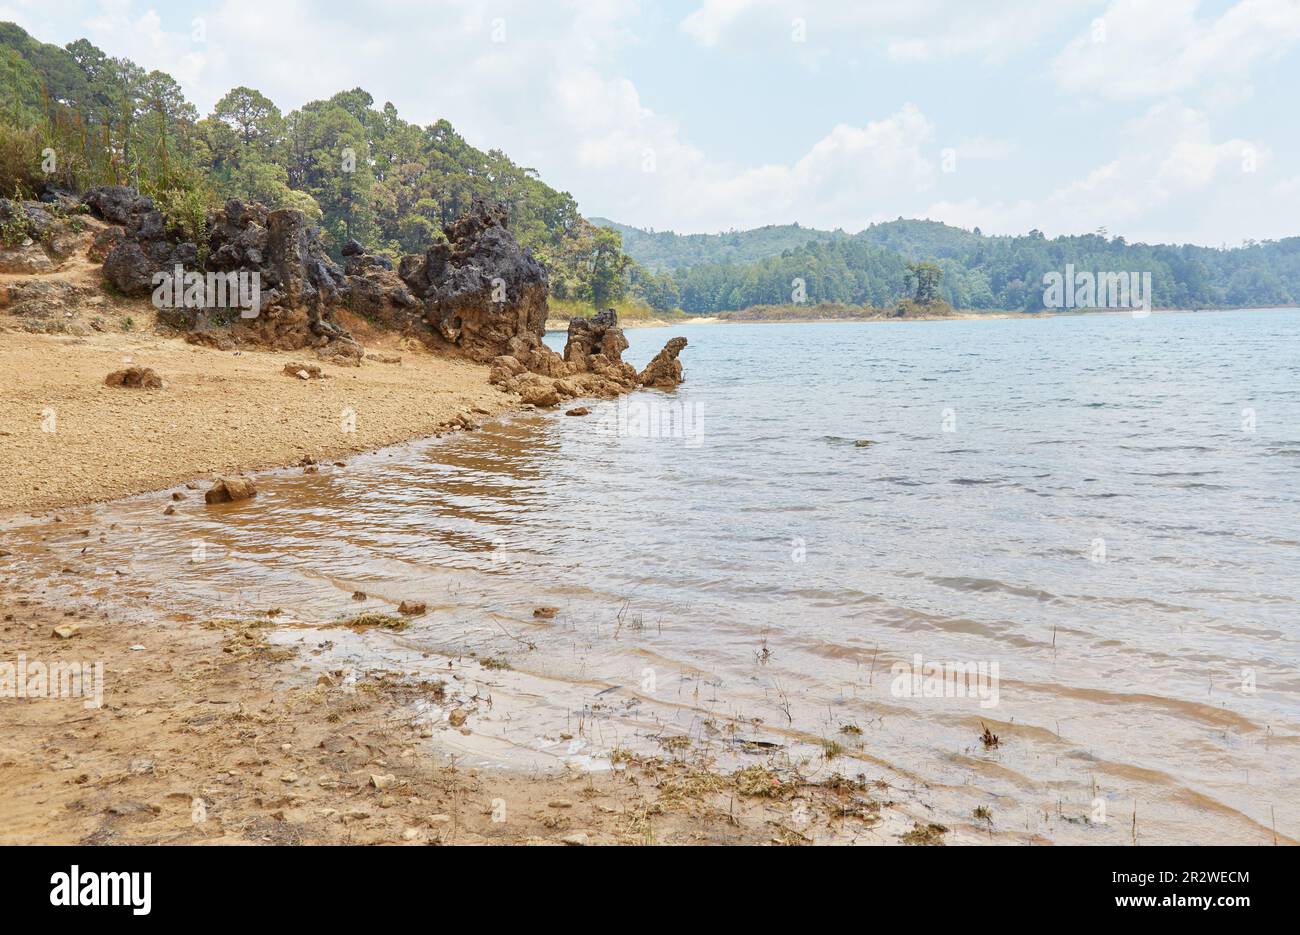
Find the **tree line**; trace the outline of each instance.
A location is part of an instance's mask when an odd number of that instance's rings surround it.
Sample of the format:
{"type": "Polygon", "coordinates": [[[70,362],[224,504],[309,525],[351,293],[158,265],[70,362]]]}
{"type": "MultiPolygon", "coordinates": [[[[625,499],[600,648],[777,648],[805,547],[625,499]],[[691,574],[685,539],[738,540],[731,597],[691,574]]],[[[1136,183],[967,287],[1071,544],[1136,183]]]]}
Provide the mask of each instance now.
{"type": "Polygon", "coordinates": [[[942,272],[933,285],[935,297],[959,309],[1041,311],[1046,273],[1065,273],[1068,264],[1078,271],[1151,273],[1154,306],[1188,308],[1274,306],[1300,303],[1300,237],[1245,243],[1234,248],[1131,243],[1103,232],[1048,238],[1036,230],[1020,236],[989,236],[931,221],[901,219],[874,225],[855,235],[827,231],[764,257],[743,262],[706,259],[711,247],[725,257],[755,249],[747,233],[759,244],[809,231],[804,228],[768,228],[722,235],[679,235],[663,232],[639,237],[622,230],[627,251],[640,263],[680,263],[661,270],[661,275],[671,277],[685,312],[714,313],[756,306],[822,302],[890,308],[915,292],[915,272],[909,273],[909,264],[927,260],[942,272]]]}

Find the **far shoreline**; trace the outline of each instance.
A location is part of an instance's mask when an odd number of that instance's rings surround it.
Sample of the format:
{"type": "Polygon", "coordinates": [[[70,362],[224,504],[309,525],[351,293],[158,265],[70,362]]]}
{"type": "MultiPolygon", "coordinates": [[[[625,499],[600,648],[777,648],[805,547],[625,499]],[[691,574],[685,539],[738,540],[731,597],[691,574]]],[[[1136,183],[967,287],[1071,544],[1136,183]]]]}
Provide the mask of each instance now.
{"type": "MultiPolygon", "coordinates": [[[[647,319],[619,320],[623,329],[660,328],[697,325],[846,324],[898,323],[965,321],[1044,320],[1089,316],[1115,316],[1134,317],[1132,309],[1098,307],[1036,312],[1001,311],[965,312],[949,315],[917,316],[788,317],[739,319],[722,317],[728,313],[694,316],[678,319],[647,319]]],[[[1254,307],[1152,308],[1148,314],[1154,314],[1285,311],[1298,309],[1300,304],[1254,307]]],[[[547,320],[546,333],[564,333],[568,326],[568,321],[547,320]]]]}

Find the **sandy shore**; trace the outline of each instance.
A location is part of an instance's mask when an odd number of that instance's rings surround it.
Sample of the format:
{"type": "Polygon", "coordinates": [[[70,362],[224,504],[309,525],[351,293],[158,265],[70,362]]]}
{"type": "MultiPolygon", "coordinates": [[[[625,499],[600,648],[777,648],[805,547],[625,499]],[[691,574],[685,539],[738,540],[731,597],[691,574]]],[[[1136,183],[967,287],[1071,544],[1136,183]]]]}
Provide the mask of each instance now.
{"type": "Polygon", "coordinates": [[[432,434],[447,420],[464,413],[476,423],[517,403],[489,384],[485,366],[420,350],[367,347],[389,356],[400,356],[400,363],[366,362],[358,368],[324,364],[303,352],[218,351],[151,334],[94,333],[84,337],[0,332],[0,511],[44,509],[155,490],[214,473],[295,464],[306,456],[324,460],[432,434]],[[152,367],[165,383],[161,391],[105,387],[106,374],[127,366],[152,367]],[[304,380],[283,374],[284,364],[298,361],[320,365],[326,379],[304,380]]]}
{"type": "Polygon", "coordinates": [[[620,755],[613,770],[536,774],[460,768],[454,755],[439,752],[438,733],[475,730],[474,719],[416,717],[415,710],[442,700],[444,683],[471,677],[486,685],[511,674],[490,671],[470,656],[430,660],[434,677],[370,670],[351,678],[318,672],[307,663],[316,650],[270,642],[270,620],[156,622],[112,616],[92,601],[48,607],[37,598],[11,594],[0,598],[0,688],[5,667],[82,663],[88,675],[78,696],[0,698],[0,843],[436,844],[937,843],[958,838],[893,810],[891,788],[860,779],[804,780],[796,772],[757,765],[726,776],[684,750],[658,757],[620,755]],[[66,640],[53,635],[53,627],[72,624],[78,631],[66,640]]]}
{"type": "MultiPolygon", "coordinates": [[[[370,668],[350,678],[327,670],[323,648],[266,618],[230,620],[219,606],[206,618],[129,611],[74,573],[59,584],[40,577],[10,576],[0,606],[0,843],[387,843],[391,844],[924,843],[983,839],[983,833],[932,828],[893,800],[909,798],[881,781],[799,764],[756,764],[731,774],[718,770],[707,753],[671,746],[661,757],[616,750],[609,769],[577,768],[543,774],[460,768],[455,744],[437,742],[441,731],[474,732],[474,717],[457,722],[453,700],[467,680],[507,695],[514,676],[467,655],[423,660],[421,675],[370,668]],[[80,688],[69,697],[31,672],[69,662],[82,666],[80,688]]],[[[69,525],[88,521],[72,505],[158,489],[214,473],[294,464],[307,456],[324,460],[433,433],[460,413],[478,422],[518,404],[488,384],[486,367],[409,348],[366,346],[402,360],[353,368],[323,364],[303,354],[217,351],[146,333],[35,334],[0,332],[0,510],[36,512],[58,507],[69,525]],[[109,388],[104,375],[128,365],[152,367],[165,383],[161,390],[109,388]],[[286,362],[321,365],[326,379],[308,381],[282,373],[286,362]]],[[[87,542],[114,533],[88,522],[87,542]]]]}

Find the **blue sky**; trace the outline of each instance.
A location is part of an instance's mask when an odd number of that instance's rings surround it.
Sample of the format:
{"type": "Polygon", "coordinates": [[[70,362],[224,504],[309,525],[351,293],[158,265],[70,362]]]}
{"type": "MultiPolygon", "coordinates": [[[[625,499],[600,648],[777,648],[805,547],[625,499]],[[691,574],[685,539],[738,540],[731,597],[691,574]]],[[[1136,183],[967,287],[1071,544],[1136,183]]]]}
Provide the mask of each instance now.
{"type": "Polygon", "coordinates": [[[577,198],[582,211],[641,226],[695,233],[789,222],[854,230],[893,216],[928,217],[996,233],[1108,231],[1136,240],[1222,244],[1300,234],[1300,134],[1293,97],[1300,86],[1300,0],[881,0],[874,2],[751,0],[528,2],[378,0],[365,4],[283,0],[196,0],[152,6],[127,0],[0,0],[0,16],[60,45],[84,35],[109,52],[173,73],[202,110],[237,83],[257,87],[286,109],[358,84],[419,123],[446,117],[476,146],[501,149],[577,198]]]}

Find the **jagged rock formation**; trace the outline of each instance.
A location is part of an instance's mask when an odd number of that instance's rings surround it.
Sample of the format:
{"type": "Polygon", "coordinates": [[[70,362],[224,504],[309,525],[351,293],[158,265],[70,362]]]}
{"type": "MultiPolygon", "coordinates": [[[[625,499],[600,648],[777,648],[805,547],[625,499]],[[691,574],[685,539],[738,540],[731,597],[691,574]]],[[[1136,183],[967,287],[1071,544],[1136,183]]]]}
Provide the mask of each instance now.
{"type": "Polygon", "coordinates": [[[341,251],[347,259],[345,267],[346,285],[345,303],[350,311],[385,329],[418,336],[428,332],[423,322],[423,306],[393,268],[391,261],[384,257],[367,254],[361,244],[355,240],[349,240],[341,251]]]}
{"type": "Polygon", "coordinates": [[[685,337],[674,337],[668,341],[664,348],[647,365],[637,377],[638,382],[643,386],[661,389],[673,389],[684,380],[681,362],[678,360],[678,356],[688,343],[685,337]]]}
{"type": "Polygon", "coordinates": [[[576,371],[589,371],[593,369],[593,357],[602,356],[604,361],[596,362],[596,366],[607,366],[609,361],[621,359],[621,353],[628,348],[628,343],[617,323],[617,313],[612,309],[607,309],[589,319],[575,318],[570,320],[564,358],[576,371]]]}
{"type": "Polygon", "coordinates": [[[0,273],[29,274],[47,273],[55,270],[85,242],[86,235],[76,220],[68,217],[68,211],[61,201],[20,201],[0,199],[0,273]]]}
{"type": "Polygon", "coordinates": [[[340,363],[357,363],[364,353],[346,330],[332,321],[330,311],[346,288],[345,273],[330,259],[301,211],[268,209],[264,205],[232,199],[210,217],[205,262],[200,262],[200,249],[179,230],[168,226],[151,199],[126,186],[108,186],[87,191],[83,201],[97,217],[125,228],[120,239],[108,249],[104,262],[104,276],[124,296],[152,295],[156,273],[172,273],[178,265],[186,272],[256,274],[258,280],[256,309],[233,302],[194,305],[174,299],[158,311],[165,322],[189,333],[191,341],[223,347],[243,340],[279,349],[316,348],[319,353],[340,363]]]}
{"type": "Polygon", "coordinates": [[[513,353],[494,358],[489,378],[492,383],[519,395],[523,402],[539,406],[553,406],[564,400],[580,396],[613,397],[630,391],[643,384],[663,389],[674,387],[681,381],[681,365],[676,356],[686,344],[686,338],[673,338],[642,374],[647,380],[640,379],[634,367],[620,358],[628,343],[617,321],[615,309],[608,309],[588,319],[575,318],[570,321],[565,350],[562,359],[543,346],[539,349],[525,336],[515,337],[509,346],[513,353]]]}
{"type": "Polygon", "coordinates": [[[156,209],[151,198],[141,195],[133,188],[115,185],[90,189],[82,200],[95,216],[111,224],[122,225],[125,229],[122,237],[108,252],[104,260],[104,276],[124,296],[141,297],[152,293],[154,273],[180,264],[187,269],[195,269],[198,259],[197,244],[182,241],[178,232],[168,230],[162,213],[156,209]]]}
{"type": "MultiPolygon", "coordinates": [[[[28,226],[43,240],[42,254],[49,258],[49,243],[65,232],[59,219],[69,204],[104,222],[88,221],[90,230],[79,230],[77,243],[91,259],[102,258],[104,276],[122,296],[155,296],[160,321],[185,332],[190,341],[224,348],[243,342],[284,350],[311,348],[337,363],[360,364],[365,352],[334,315],[341,308],[364,317],[372,325],[452,348],[474,360],[492,363],[490,381],[535,406],[551,406],[580,395],[611,397],[644,385],[667,389],[680,383],[682,338],[674,338],[640,375],[620,357],[628,345],[613,309],[571,322],[563,356],[544,345],[548,285],[546,270],[509,232],[505,206],[476,200],[469,211],[446,227],[447,241],[434,244],[423,254],[403,257],[396,269],[388,258],[371,254],[353,238],[343,246],[344,267],[333,262],[303,214],[233,199],[208,216],[206,243],[195,244],[165,218],[151,199],[126,186],[107,186],[89,190],[80,202],[61,192],[52,195],[56,203],[12,203],[0,220],[28,226]],[[255,274],[259,286],[255,312],[246,316],[242,295],[235,303],[173,295],[169,301],[154,294],[156,273],[174,273],[178,265],[184,273],[212,276],[255,274]]],[[[12,288],[0,297],[0,305],[39,306],[45,292],[12,288]]],[[[18,264],[41,261],[16,258],[18,264]]]]}
{"type": "Polygon", "coordinates": [[[487,361],[508,351],[511,339],[533,337],[539,346],[544,331],[547,308],[547,275],[545,269],[508,231],[506,207],[476,199],[468,212],[447,225],[447,242],[432,245],[421,260],[405,259],[399,268],[400,277],[424,304],[425,320],[444,338],[474,360],[487,361]]]}

